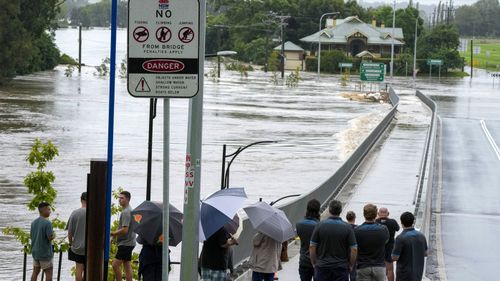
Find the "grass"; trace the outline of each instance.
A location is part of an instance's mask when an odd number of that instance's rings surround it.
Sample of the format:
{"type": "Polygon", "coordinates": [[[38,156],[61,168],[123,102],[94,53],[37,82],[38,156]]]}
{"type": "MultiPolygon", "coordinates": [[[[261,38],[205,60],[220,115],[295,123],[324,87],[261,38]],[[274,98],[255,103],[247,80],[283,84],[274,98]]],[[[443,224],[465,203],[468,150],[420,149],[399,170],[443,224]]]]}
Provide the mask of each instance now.
{"type": "MultiPolygon", "coordinates": [[[[500,71],[500,39],[489,39],[491,40],[483,39],[475,39],[474,42],[474,47],[479,45],[481,53],[473,55],[474,61],[474,67],[484,69],[491,71],[500,71]],[[489,55],[486,55],[488,51],[489,55]]],[[[470,66],[470,40],[469,40],[466,53],[462,53],[460,54],[466,58],[466,63],[470,66]]]]}

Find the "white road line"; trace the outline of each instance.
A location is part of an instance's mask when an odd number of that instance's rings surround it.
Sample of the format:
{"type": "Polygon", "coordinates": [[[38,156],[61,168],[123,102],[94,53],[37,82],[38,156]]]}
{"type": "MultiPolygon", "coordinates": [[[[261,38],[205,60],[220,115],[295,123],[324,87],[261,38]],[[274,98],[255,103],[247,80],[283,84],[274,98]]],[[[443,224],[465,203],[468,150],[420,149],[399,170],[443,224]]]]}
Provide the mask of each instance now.
{"type": "Polygon", "coordinates": [[[493,149],[496,155],[498,160],[500,160],[500,150],[495,141],[491,135],[488,129],[484,120],[480,120],[480,123],[483,131],[485,135],[493,149]]]}
{"type": "Polygon", "coordinates": [[[438,188],[436,196],[436,210],[435,214],[436,218],[436,224],[435,228],[436,234],[436,246],[438,269],[439,277],[440,281],[445,281],[447,280],[445,264],[444,259],[444,255],[442,243],[441,222],[441,212],[442,190],[442,181],[443,183],[442,174],[443,158],[442,141],[443,137],[442,122],[441,118],[438,116],[440,125],[439,130],[440,130],[439,145],[440,158],[438,162],[438,188]]]}

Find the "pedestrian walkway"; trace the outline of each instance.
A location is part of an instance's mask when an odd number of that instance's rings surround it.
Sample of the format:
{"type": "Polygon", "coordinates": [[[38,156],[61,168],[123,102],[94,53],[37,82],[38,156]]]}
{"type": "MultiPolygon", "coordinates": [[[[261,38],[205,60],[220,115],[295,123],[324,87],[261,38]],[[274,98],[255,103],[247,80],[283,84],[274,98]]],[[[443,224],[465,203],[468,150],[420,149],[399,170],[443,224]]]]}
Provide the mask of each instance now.
{"type": "MultiPolygon", "coordinates": [[[[413,91],[397,91],[400,96],[399,112],[396,116],[395,126],[393,126],[382,141],[376,146],[371,154],[337,198],[345,203],[342,216],[345,220],[345,213],[350,210],[354,211],[357,216],[356,224],[360,224],[364,221],[362,209],[365,204],[372,203],[380,207],[388,207],[391,217],[399,220],[399,216],[406,211],[414,212],[414,201],[418,178],[426,137],[430,122],[430,110],[415,96],[413,91]]],[[[290,258],[289,262],[283,263],[283,270],[278,273],[279,280],[294,281],[299,281],[298,270],[299,254],[290,258]]],[[[296,241],[296,245],[292,245],[290,248],[298,247],[301,241],[296,241]]],[[[324,216],[328,216],[325,212],[324,216]]]]}

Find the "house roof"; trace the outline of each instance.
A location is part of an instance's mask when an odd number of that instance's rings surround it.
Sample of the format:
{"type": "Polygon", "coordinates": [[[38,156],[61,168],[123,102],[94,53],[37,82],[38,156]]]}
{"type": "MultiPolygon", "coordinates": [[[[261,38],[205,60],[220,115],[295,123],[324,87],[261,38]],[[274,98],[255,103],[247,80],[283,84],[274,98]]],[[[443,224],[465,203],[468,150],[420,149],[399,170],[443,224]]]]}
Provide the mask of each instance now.
{"type": "MultiPolygon", "coordinates": [[[[286,51],[290,51],[303,52],[304,50],[304,49],[290,41],[286,41],[284,45],[284,50],[286,51]]],[[[275,46],[274,50],[281,50],[281,45],[280,45],[276,47],[275,46]]]]}
{"type": "Polygon", "coordinates": [[[300,40],[304,42],[317,43],[320,38],[321,43],[332,44],[347,44],[349,37],[358,32],[367,38],[368,45],[391,45],[394,41],[394,45],[404,45],[403,39],[404,37],[402,28],[394,28],[394,39],[392,36],[393,28],[387,28],[375,27],[362,21],[356,16],[352,16],[344,19],[336,19],[336,27],[328,27],[320,31],[300,39],[300,40]]]}

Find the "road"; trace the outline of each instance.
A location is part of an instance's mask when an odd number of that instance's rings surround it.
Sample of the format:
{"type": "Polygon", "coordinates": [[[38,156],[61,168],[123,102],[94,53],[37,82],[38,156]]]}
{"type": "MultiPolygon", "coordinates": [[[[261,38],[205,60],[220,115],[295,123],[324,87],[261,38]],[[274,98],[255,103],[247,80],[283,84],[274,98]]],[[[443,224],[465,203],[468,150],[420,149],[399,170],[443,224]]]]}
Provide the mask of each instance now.
{"type": "Polygon", "coordinates": [[[435,224],[435,241],[431,242],[431,252],[437,262],[437,272],[433,279],[448,280],[495,280],[500,254],[500,244],[497,237],[500,232],[500,152],[497,147],[500,143],[500,133],[499,90],[494,88],[484,79],[468,85],[464,83],[464,89],[451,92],[440,89],[436,91],[426,90],[424,92],[432,95],[438,106],[438,111],[441,121],[437,146],[437,177],[433,209],[433,216],[435,224]]]}

